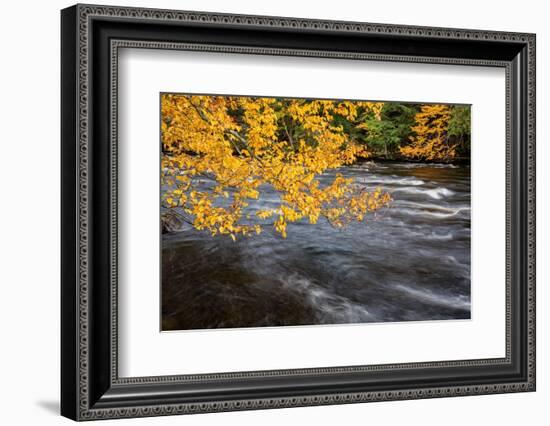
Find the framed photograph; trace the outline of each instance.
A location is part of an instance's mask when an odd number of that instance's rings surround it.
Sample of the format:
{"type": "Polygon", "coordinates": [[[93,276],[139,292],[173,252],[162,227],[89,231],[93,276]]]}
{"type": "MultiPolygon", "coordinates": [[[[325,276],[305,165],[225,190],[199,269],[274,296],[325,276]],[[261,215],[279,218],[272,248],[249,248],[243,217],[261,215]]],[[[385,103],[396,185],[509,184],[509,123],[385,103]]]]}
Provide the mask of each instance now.
{"type": "Polygon", "coordinates": [[[61,11],[62,87],[62,368],[61,413],[74,420],[86,420],[516,392],[535,391],[535,34],[84,5],[77,5],[61,11]]]}

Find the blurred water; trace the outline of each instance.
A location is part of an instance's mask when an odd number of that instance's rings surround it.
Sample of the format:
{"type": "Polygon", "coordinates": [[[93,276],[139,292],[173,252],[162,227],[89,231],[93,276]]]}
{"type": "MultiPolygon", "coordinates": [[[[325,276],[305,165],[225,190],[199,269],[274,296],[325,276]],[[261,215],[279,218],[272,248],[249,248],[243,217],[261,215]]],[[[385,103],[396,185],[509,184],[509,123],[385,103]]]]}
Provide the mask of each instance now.
{"type": "MultiPolygon", "coordinates": [[[[391,207],[370,216],[362,223],[355,223],[342,230],[335,229],[323,219],[313,226],[307,222],[288,224],[286,240],[268,229],[258,236],[239,238],[235,243],[228,237],[213,237],[185,226],[180,232],[162,235],[162,317],[164,330],[402,321],[470,319],[470,168],[466,166],[401,163],[363,163],[327,173],[320,178],[329,183],[337,172],[372,190],[378,187],[393,194],[391,207]]],[[[278,203],[277,193],[266,190],[259,201],[251,206],[251,211],[278,203]]]]}

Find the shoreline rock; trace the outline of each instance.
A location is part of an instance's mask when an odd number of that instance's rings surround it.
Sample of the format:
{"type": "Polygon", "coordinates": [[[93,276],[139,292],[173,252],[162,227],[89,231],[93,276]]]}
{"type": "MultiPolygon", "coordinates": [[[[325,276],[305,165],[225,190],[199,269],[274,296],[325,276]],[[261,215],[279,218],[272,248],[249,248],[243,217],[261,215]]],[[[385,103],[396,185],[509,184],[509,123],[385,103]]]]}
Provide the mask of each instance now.
{"type": "Polygon", "coordinates": [[[176,212],[169,210],[161,213],[161,230],[162,234],[170,233],[177,231],[181,228],[183,224],[182,220],[176,212]]]}

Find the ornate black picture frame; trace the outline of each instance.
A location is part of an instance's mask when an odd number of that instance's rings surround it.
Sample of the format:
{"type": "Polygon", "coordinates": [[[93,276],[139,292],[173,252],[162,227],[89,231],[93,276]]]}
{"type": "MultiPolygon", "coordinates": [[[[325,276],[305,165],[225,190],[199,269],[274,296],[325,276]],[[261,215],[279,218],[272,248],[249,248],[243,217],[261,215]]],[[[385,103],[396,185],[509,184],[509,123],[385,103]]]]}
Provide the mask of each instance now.
{"type": "Polygon", "coordinates": [[[528,391],[535,391],[535,35],[530,34],[237,15],[86,5],[76,5],[61,12],[62,86],[62,286],[61,293],[62,339],[61,414],[75,420],[84,420],[256,409],[528,391]],[[506,297],[506,354],[505,358],[419,363],[329,367],[323,368],[173,376],[122,378],[118,376],[117,277],[117,57],[120,47],[188,50],[373,60],[501,67],[506,71],[507,145],[506,162],[506,297]]]}

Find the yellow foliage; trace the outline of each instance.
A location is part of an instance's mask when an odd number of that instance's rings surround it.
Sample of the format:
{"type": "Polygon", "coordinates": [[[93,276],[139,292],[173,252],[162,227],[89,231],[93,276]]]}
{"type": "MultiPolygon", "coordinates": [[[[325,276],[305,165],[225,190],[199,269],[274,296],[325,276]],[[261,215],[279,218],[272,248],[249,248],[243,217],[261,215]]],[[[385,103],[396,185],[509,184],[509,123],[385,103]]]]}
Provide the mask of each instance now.
{"type": "Polygon", "coordinates": [[[366,214],[388,204],[390,196],[379,191],[370,193],[354,184],[353,180],[337,175],[329,185],[322,187],[316,177],[327,170],[351,164],[359,157],[368,157],[366,149],[351,139],[341,126],[335,125],[335,117],[340,116],[353,123],[362,112],[371,111],[378,116],[384,104],[370,102],[183,95],[164,94],[161,100],[163,157],[162,162],[162,182],[166,189],[163,196],[163,205],[168,208],[179,207],[187,215],[186,220],[198,230],[208,230],[212,235],[225,234],[235,239],[237,235],[259,234],[264,226],[271,226],[285,238],[287,224],[305,219],[314,224],[323,216],[334,226],[341,227],[353,220],[362,221],[366,214]],[[279,193],[281,204],[272,209],[257,212],[255,216],[264,221],[262,225],[247,223],[244,211],[249,201],[259,198],[262,185],[269,185],[279,193]],[[198,179],[206,179],[216,183],[212,191],[198,190],[196,183],[198,179]],[[218,198],[229,199],[224,203],[217,202],[218,198]]]}
{"type": "Polygon", "coordinates": [[[456,156],[456,145],[449,144],[447,132],[451,115],[451,107],[447,105],[436,104],[422,105],[420,112],[415,115],[415,125],[411,128],[416,135],[410,136],[411,144],[400,148],[401,155],[410,158],[439,161],[450,160],[456,156]]]}

